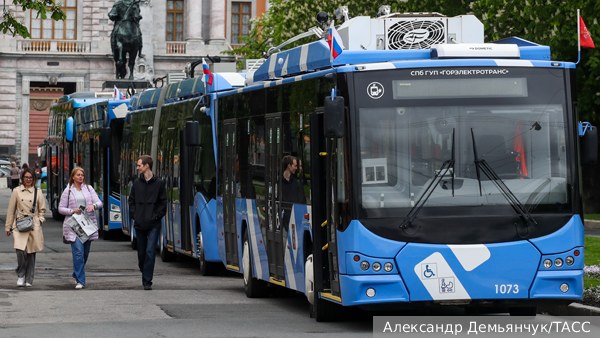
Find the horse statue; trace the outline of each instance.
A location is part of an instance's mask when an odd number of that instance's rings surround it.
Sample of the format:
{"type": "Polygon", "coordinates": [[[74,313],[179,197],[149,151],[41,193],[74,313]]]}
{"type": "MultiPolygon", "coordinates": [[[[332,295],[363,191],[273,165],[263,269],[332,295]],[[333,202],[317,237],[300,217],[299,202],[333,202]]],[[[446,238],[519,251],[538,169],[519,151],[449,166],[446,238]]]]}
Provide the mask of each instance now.
{"type": "Polygon", "coordinates": [[[108,15],[110,20],[115,22],[111,36],[111,47],[116,65],[116,79],[125,79],[127,72],[127,53],[129,56],[128,64],[129,68],[129,79],[134,80],[134,67],[136,57],[144,57],[141,53],[142,49],[142,36],[139,24],[141,18],[139,4],[141,0],[118,0],[114,5],[108,15]]]}

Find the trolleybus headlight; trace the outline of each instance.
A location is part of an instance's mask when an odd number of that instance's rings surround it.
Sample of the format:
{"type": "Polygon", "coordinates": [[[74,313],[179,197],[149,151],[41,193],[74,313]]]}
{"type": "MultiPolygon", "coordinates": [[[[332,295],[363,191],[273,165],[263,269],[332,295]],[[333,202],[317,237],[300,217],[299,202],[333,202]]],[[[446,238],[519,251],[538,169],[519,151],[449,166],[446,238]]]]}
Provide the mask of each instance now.
{"type": "Polygon", "coordinates": [[[389,272],[393,270],[393,265],[390,263],[388,262],[384,264],[384,270],[387,272],[389,272]]]}
{"type": "Polygon", "coordinates": [[[361,269],[365,271],[369,269],[370,265],[369,262],[365,261],[362,261],[360,264],[361,269]]]}
{"type": "Polygon", "coordinates": [[[376,289],[370,288],[366,290],[366,295],[371,298],[375,296],[376,292],[375,290],[376,289]]]}
{"type": "Polygon", "coordinates": [[[564,283],[560,285],[560,291],[564,293],[568,292],[569,290],[569,285],[566,283],[564,283]]]}
{"type": "Polygon", "coordinates": [[[569,266],[573,265],[574,261],[574,258],[572,256],[568,256],[565,260],[565,263],[569,266]]]}
{"type": "Polygon", "coordinates": [[[554,262],[555,266],[558,268],[562,267],[563,263],[563,260],[560,258],[556,258],[554,262]]]}
{"type": "Polygon", "coordinates": [[[544,267],[548,269],[552,267],[552,261],[549,259],[545,259],[543,263],[544,267]]]}
{"type": "Polygon", "coordinates": [[[373,271],[377,272],[381,270],[381,264],[378,262],[374,262],[376,263],[373,263],[372,267],[373,271]]]}

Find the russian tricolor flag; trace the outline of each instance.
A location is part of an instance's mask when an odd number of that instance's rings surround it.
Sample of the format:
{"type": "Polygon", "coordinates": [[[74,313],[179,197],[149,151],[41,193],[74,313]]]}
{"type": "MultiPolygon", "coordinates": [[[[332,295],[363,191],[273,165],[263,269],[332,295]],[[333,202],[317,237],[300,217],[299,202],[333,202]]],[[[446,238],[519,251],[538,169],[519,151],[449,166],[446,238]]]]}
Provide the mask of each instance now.
{"type": "Polygon", "coordinates": [[[334,25],[333,21],[330,26],[328,37],[328,44],[332,53],[332,55],[333,59],[337,58],[343,51],[344,50],[344,46],[341,38],[334,26],[334,25]]]}
{"type": "Polygon", "coordinates": [[[208,65],[205,61],[203,57],[202,59],[203,67],[203,72],[204,76],[203,81],[204,82],[209,85],[212,85],[213,81],[213,75],[210,70],[208,65]]]}
{"type": "Polygon", "coordinates": [[[123,94],[120,91],[116,86],[115,84],[114,89],[114,98],[117,100],[123,100],[124,98],[123,94]]]}

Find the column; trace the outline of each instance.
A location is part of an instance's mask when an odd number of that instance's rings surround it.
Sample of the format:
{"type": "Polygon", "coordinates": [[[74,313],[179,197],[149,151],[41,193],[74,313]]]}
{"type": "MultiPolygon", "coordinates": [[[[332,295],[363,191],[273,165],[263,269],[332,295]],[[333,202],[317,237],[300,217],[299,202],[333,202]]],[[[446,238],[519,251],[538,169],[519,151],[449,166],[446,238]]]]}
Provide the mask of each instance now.
{"type": "Polygon", "coordinates": [[[210,23],[211,21],[210,36],[209,44],[225,44],[226,40],[225,33],[225,17],[226,13],[225,8],[225,0],[211,0],[210,23]]]}
{"type": "Polygon", "coordinates": [[[202,35],[202,1],[189,1],[185,1],[184,22],[184,35],[185,41],[203,42],[202,35]]]}
{"type": "Polygon", "coordinates": [[[21,140],[20,153],[21,165],[29,162],[29,127],[30,93],[30,76],[23,76],[22,81],[22,93],[21,116],[21,140]]]}

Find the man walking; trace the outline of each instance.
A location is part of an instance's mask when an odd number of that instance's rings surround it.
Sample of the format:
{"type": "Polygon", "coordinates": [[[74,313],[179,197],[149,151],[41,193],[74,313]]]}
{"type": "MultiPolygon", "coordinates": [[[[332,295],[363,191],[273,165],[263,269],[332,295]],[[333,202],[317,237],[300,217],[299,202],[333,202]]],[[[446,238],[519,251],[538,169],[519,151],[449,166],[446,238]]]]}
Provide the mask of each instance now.
{"type": "Polygon", "coordinates": [[[137,162],[137,169],[141,176],[134,181],[129,197],[129,202],[130,214],[134,222],[136,233],[138,257],[138,264],[139,268],[142,273],[142,283],[145,290],[152,290],[152,283],[155,260],[156,246],[160,232],[161,220],[166,215],[166,210],[167,198],[164,181],[156,176],[153,175],[152,170],[153,160],[151,156],[147,155],[141,155],[137,162]]]}

